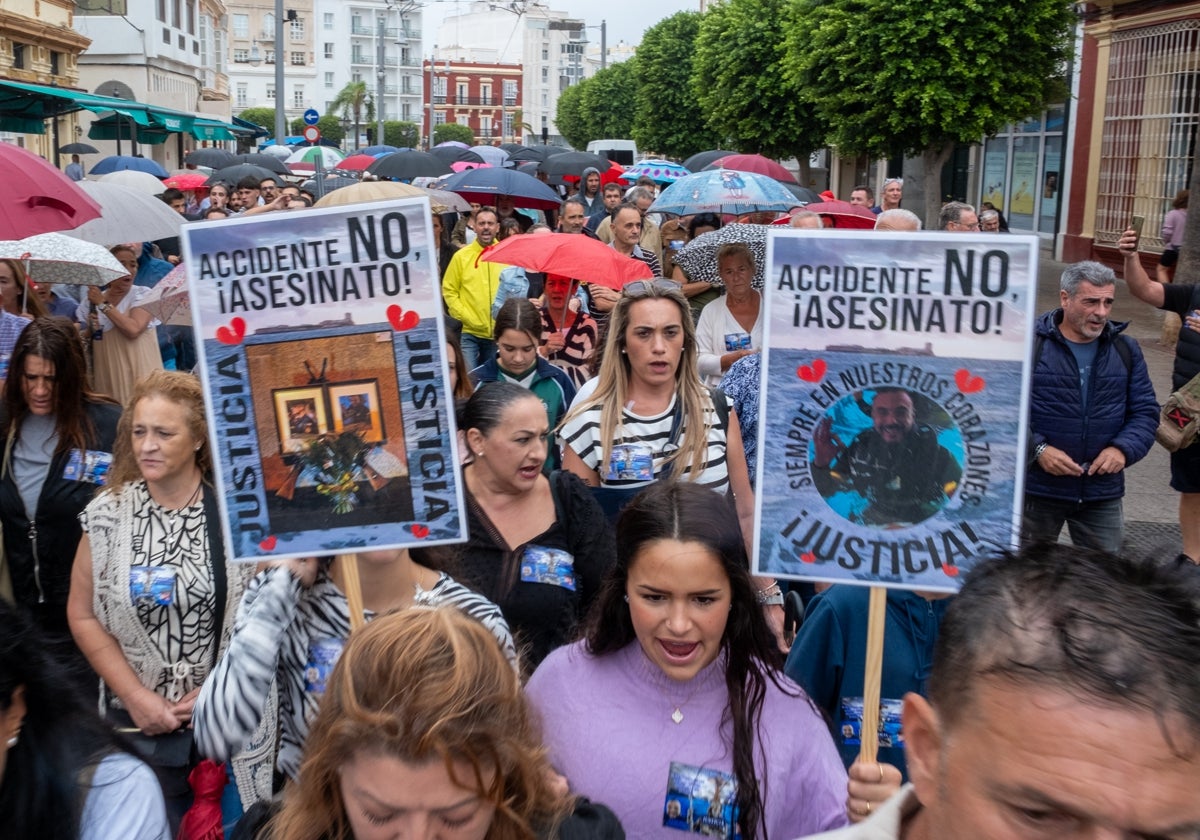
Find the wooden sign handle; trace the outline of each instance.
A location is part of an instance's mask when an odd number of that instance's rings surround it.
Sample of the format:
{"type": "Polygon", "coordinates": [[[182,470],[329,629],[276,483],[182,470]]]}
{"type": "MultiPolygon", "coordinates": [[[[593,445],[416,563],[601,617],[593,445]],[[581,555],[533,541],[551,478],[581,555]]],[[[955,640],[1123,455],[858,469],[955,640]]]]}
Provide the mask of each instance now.
{"type": "Polygon", "coordinates": [[[867,645],[864,676],[863,711],[861,725],[859,763],[877,763],[878,735],[880,719],[881,676],[886,616],[887,590],[881,587],[871,587],[869,602],[867,645]]]}
{"type": "Polygon", "coordinates": [[[338,556],[344,592],[347,599],[351,632],[360,629],[365,623],[363,602],[356,554],[346,554],[338,556]]]}

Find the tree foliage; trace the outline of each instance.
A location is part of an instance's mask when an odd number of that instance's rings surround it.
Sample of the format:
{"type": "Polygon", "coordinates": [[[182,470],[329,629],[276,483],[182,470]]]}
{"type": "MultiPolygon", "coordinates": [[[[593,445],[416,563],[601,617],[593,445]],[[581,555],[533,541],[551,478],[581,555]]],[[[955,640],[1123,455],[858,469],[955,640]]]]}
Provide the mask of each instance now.
{"type": "Polygon", "coordinates": [[[244,110],[238,114],[238,118],[267,129],[274,133],[275,109],[267,107],[252,107],[244,110]]]}
{"type": "Polygon", "coordinates": [[[401,148],[416,148],[420,141],[420,128],[416,123],[409,121],[387,120],[384,124],[384,138],[383,143],[401,148]]]}
{"type": "Polygon", "coordinates": [[[581,107],[588,129],[588,139],[577,148],[583,148],[592,140],[610,138],[630,138],[632,134],[637,81],[635,71],[638,62],[635,57],[627,60],[610,65],[582,83],[581,107]]]}
{"type": "Polygon", "coordinates": [[[354,127],[352,136],[356,138],[360,136],[360,127],[364,122],[369,123],[373,122],[375,118],[375,102],[365,81],[353,81],[346,84],[341,90],[330,105],[330,116],[336,116],[340,115],[352,121],[354,127]]]}
{"type": "Polygon", "coordinates": [[[569,87],[559,95],[557,106],[555,121],[558,133],[571,145],[576,148],[585,148],[588,141],[588,129],[585,123],[582,107],[582,96],[587,80],[579,84],[569,87]]]}
{"type": "Polygon", "coordinates": [[[472,146],[475,142],[475,135],[470,127],[453,123],[445,123],[434,127],[434,144],[450,141],[464,142],[472,146]]]}
{"type": "Polygon", "coordinates": [[[799,89],[784,74],[787,51],[785,45],[790,18],[789,0],[729,0],[713,5],[702,17],[696,38],[691,89],[702,112],[708,115],[707,124],[723,141],[716,145],[775,158],[796,157],[805,163],[811,151],[823,144],[825,131],[799,89]]]}
{"type": "Polygon", "coordinates": [[[700,26],[701,13],[684,11],[665,19],[645,31],[638,52],[634,75],[636,84],[636,106],[632,134],[639,146],[664,156],[682,159],[700,151],[719,147],[719,135],[707,127],[706,116],[693,93],[690,83],[695,45],[700,26]]]}
{"type": "Polygon", "coordinates": [[[1020,3],[996,3],[983,0],[794,0],[795,21],[786,42],[788,83],[804,91],[819,117],[830,126],[829,140],[842,154],[865,153],[879,158],[902,153],[922,156],[926,164],[926,202],[939,202],[940,171],[956,143],[974,143],[1009,124],[1037,113],[1061,90],[1061,77],[1069,54],[1073,15],[1067,0],[1026,0],[1020,3]]]}

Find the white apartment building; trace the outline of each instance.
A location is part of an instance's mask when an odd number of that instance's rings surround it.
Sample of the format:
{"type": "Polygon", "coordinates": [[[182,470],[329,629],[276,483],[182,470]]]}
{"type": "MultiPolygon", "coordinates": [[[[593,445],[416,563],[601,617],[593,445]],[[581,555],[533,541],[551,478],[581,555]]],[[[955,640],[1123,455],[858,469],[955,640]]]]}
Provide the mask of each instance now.
{"type": "Polygon", "coordinates": [[[232,112],[235,116],[247,108],[256,107],[274,108],[276,103],[276,61],[284,62],[285,90],[281,92],[287,124],[300,116],[310,107],[320,108],[325,102],[324,88],[315,62],[317,35],[322,23],[314,8],[314,0],[285,0],[283,42],[275,44],[276,17],[274,0],[227,0],[228,24],[226,31],[229,53],[228,75],[232,99],[232,112]]]}
{"type": "Polygon", "coordinates": [[[519,15],[509,6],[480,0],[471,4],[467,12],[447,17],[440,28],[432,56],[436,62],[481,60],[481,56],[504,63],[518,63],[523,66],[522,103],[523,142],[540,142],[544,132],[551,142],[561,142],[555,123],[558,95],[570,85],[594,74],[599,62],[587,55],[589,28],[583,20],[571,18],[540,3],[532,2],[516,7],[522,11],[519,15]]]}

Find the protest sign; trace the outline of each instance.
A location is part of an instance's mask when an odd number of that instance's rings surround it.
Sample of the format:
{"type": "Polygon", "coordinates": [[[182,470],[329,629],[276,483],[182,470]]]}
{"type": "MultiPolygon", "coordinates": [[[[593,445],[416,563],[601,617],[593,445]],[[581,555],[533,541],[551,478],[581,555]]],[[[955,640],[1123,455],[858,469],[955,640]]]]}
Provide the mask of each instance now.
{"type": "Polygon", "coordinates": [[[461,477],[453,443],[456,434],[447,377],[440,291],[428,200],[416,198],[339,208],[317,209],[184,226],[183,241],[226,542],[230,558],[240,561],[339,553],[461,541],[466,533],[461,477]]]}
{"type": "Polygon", "coordinates": [[[768,280],[765,292],[764,377],[760,397],[756,572],[764,575],[945,591],[957,590],[959,576],[981,555],[1013,544],[1019,521],[1024,470],[1030,335],[1034,318],[1037,239],[1025,236],[773,230],[768,243],[768,280]]]}

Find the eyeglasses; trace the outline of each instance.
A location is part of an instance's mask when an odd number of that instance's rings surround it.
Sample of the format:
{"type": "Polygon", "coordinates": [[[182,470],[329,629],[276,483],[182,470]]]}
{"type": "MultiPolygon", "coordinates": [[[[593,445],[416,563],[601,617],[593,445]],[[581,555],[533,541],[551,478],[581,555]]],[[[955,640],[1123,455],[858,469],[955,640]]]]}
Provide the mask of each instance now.
{"type": "Polygon", "coordinates": [[[673,281],[659,278],[661,279],[632,281],[623,286],[621,291],[626,298],[637,298],[650,296],[656,293],[662,294],[680,290],[681,286],[673,281]]]}

